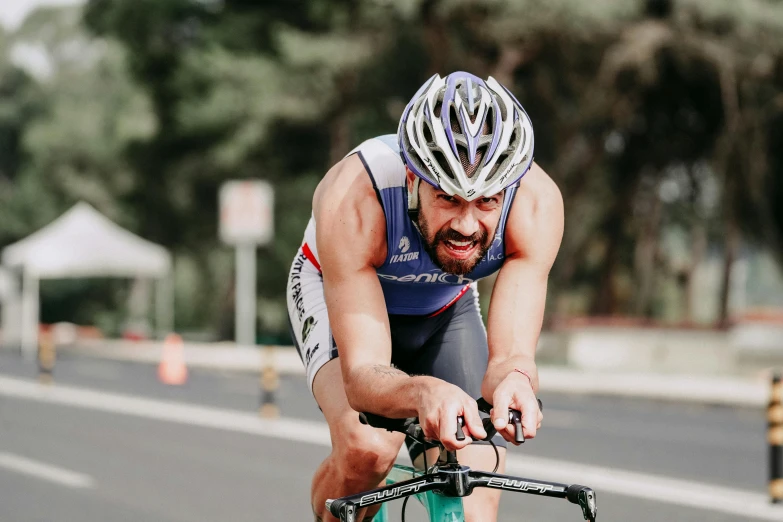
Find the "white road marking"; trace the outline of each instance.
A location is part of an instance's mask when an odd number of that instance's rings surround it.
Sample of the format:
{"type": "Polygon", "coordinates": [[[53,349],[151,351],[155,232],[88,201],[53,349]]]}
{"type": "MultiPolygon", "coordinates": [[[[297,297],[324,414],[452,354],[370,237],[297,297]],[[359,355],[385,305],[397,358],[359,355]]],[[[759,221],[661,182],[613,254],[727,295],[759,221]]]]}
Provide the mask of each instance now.
{"type": "MultiPolygon", "coordinates": [[[[291,419],[260,419],[255,415],[242,411],[229,410],[135,397],[61,385],[42,385],[36,382],[12,378],[0,377],[0,395],[126,415],[276,438],[296,442],[326,446],[331,446],[328,427],[325,423],[291,419]]],[[[580,483],[594,488],[599,495],[610,493],[740,516],[744,519],[755,519],[781,522],[783,518],[783,507],[770,505],[764,494],[674,478],[535,457],[525,457],[510,454],[507,461],[507,473],[569,483],[580,483]]]]}
{"type": "Polygon", "coordinates": [[[8,453],[0,452],[0,468],[23,474],[72,488],[90,488],[94,486],[94,481],[90,476],[40,462],[8,453]]]}
{"type": "Polygon", "coordinates": [[[323,422],[283,419],[266,420],[246,412],[149,399],[60,385],[42,385],[36,382],[12,378],[0,377],[0,395],[107,412],[178,423],[283,439],[299,442],[330,446],[331,442],[327,425],[323,422]]]}
{"type": "Polygon", "coordinates": [[[740,516],[743,520],[750,518],[780,522],[783,518],[783,507],[770,505],[768,497],[764,494],[692,481],[622,470],[535,457],[525,457],[509,454],[507,458],[506,473],[531,478],[586,485],[596,490],[600,508],[600,499],[603,492],[700,509],[705,509],[740,516]]]}

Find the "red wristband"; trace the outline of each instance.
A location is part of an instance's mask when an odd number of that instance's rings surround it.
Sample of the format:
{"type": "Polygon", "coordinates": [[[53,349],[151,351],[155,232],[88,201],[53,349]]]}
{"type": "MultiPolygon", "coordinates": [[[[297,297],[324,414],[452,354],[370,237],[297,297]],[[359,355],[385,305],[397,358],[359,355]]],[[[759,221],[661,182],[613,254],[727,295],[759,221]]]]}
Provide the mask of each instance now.
{"type": "Polygon", "coordinates": [[[533,386],[532,379],[532,378],[528,372],[524,370],[518,368],[514,368],[513,370],[514,372],[518,372],[522,374],[527,377],[530,383],[532,389],[533,386]]]}

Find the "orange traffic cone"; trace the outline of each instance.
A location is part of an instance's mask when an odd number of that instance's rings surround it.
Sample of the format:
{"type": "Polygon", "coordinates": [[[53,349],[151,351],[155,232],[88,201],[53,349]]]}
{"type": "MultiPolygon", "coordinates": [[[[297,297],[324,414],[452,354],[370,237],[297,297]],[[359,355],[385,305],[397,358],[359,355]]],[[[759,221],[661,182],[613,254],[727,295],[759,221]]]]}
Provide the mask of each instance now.
{"type": "Polygon", "coordinates": [[[165,384],[172,385],[182,385],[187,381],[188,375],[188,371],[184,359],[184,350],[182,337],[173,333],[166,336],[163,345],[163,351],[161,360],[158,369],[158,376],[160,381],[165,384]]]}

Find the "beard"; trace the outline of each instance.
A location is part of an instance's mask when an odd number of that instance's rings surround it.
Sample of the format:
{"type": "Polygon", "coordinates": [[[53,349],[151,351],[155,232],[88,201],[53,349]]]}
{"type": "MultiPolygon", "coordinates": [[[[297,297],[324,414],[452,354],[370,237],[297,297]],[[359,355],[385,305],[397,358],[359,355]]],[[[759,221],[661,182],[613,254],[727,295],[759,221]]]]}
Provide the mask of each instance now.
{"type": "Polygon", "coordinates": [[[455,275],[465,275],[471,272],[485,256],[492,244],[494,236],[489,234],[483,228],[471,236],[464,236],[451,228],[445,227],[432,234],[428,223],[423,213],[419,212],[418,223],[423,240],[423,246],[435,265],[444,272],[455,275]],[[471,241],[480,246],[477,250],[469,259],[457,259],[442,251],[446,249],[445,240],[460,241],[471,241]],[[439,251],[438,247],[443,243],[443,248],[439,251]]]}

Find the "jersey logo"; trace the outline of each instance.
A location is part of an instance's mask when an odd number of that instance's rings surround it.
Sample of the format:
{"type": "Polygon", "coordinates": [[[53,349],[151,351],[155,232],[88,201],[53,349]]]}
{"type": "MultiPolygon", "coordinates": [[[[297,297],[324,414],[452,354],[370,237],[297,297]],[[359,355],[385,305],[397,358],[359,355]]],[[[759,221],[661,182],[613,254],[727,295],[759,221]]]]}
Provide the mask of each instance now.
{"type": "Polygon", "coordinates": [[[378,277],[390,281],[420,283],[435,283],[457,285],[471,284],[475,280],[464,276],[441,272],[437,268],[428,273],[414,274],[410,274],[399,276],[377,273],[378,277]]]}
{"type": "Polygon", "coordinates": [[[306,344],[308,338],[313,329],[317,323],[313,316],[307,317],[303,323],[302,333],[302,344],[306,344]]]}
{"type": "Polygon", "coordinates": [[[504,249],[502,248],[503,236],[499,231],[495,236],[492,244],[490,249],[484,257],[479,263],[501,261],[504,259],[505,255],[504,249]]]}
{"type": "Polygon", "coordinates": [[[305,356],[305,365],[309,365],[314,355],[318,350],[320,346],[320,343],[315,343],[317,344],[313,347],[307,350],[305,356]]]}
{"type": "Polygon", "coordinates": [[[410,248],[410,239],[406,236],[402,236],[399,242],[398,247],[401,253],[393,255],[392,256],[389,262],[392,263],[396,263],[410,261],[419,259],[419,251],[411,252],[407,252],[410,248]]]}

